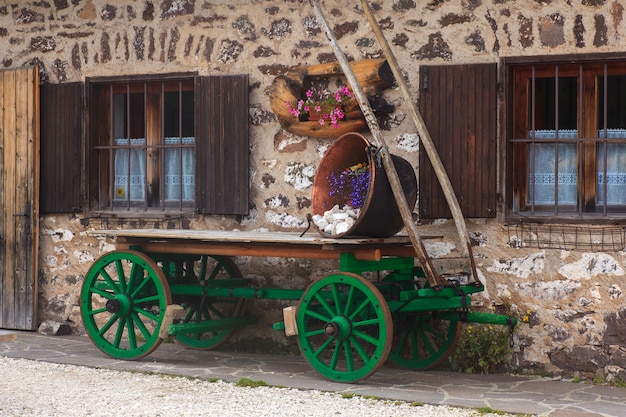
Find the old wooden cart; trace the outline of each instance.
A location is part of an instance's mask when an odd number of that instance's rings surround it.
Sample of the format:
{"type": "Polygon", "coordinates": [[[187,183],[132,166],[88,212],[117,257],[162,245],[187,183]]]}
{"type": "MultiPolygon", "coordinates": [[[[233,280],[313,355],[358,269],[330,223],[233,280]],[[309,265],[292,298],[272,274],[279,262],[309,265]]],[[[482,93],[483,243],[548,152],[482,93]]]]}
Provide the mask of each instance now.
{"type": "Polygon", "coordinates": [[[461,331],[460,323],[466,321],[510,325],[514,324],[509,317],[470,311],[470,295],[484,289],[466,273],[444,277],[447,284],[433,289],[424,278],[421,268],[416,266],[413,247],[407,237],[330,239],[316,234],[231,232],[176,230],[106,230],[93,233],[117,238],[118,249],[97,259],[86,276],[81,295],[82,318],[88,334],[99,349],[114,358],[137,359],[149,354],[167,337],[173,337],[179,342],[193,349],[211,349],[225,341],[237,328],[257,322],[257,318],[246,313],[242,305],[246,299],[276,299],[298,301],[295,315],[273,326],[279,330],[290,324],[306,361],[324,377],[335,381],[354,382],[370,376],[386,361],[410,369],[427,369],[440,363],[453,349],[461,331]],[[243,276],[231,256],[260,256],[338,260],[338,270],[314,281],[307,289],[251,288],[251,280],[243,276]]]}

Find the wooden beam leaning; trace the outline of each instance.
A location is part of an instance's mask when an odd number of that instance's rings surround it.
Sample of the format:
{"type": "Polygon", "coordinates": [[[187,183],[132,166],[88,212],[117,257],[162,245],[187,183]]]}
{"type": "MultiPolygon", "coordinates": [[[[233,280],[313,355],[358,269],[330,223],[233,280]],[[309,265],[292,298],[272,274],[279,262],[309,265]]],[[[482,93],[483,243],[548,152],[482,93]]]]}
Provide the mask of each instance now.
{"type": "Polygon", "coordinates": [[[462,212],[451,183],[420,113],[414,101],[411,96],[406,82],[395,57],[375,18],[367,0],[361,0],[361,4],[368,19],[374,33],[388,61],[388,62],[402,93],[410,114],[415,124],[420,137],[420,141],[426,152],[440,184],[456,225],[458,234],[461,242],[466,244],[460,246],[465,256],[471,256],[471,244],[462,212]]]}
{"type": "Polygon", "coordinates": [[[373,143],[377,147],[395,199],[417,257],[429,283],[433,287],[439,287],[443,286],[443,280],[431,266],[415,224],[412,218],[412,214],[407,202],[393,161],[383,138],[375,116],[365,94],[349,64],[348,60],[339,46],[335,37],[326,20],[317,0],[309,0],[315,11],[318,22],[324,29],[335,54],[353,91],[370,129],[373,139],[373,143]]]}

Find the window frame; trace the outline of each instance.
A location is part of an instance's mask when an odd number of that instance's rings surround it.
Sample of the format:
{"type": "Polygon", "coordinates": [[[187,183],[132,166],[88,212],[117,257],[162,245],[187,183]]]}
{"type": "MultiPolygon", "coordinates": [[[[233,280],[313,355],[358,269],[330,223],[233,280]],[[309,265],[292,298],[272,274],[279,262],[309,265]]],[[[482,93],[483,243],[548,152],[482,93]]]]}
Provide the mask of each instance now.
{"type": "Polygon", "coordinates": [[[249,173],[248,74],[200,76],[195,72],[151,75],[96,77],[86,79],[87,124],[84,156],[85,176],[85,209],[87,217],[155,218],[194,217],[198,214],[248,215],[249,173]],[[106,112],[101,108],[108,104],[107,100],[96,100],[96,87],[109,83],[118,82],[169,81],[182,79],[192,80],[194,92],[195,159],[204,163],[195,163],[194,207],[173,210],[168,207],[144,207],[139,210],[133,209],[112,210],[100,206],[103,191],[98,177],[110,176],[110,172],[98,172],[102,162],[95,147],[109,145],[109,133],[101,131],[93,120],[106,112]],[[220,198],[220,204],[206,204],[212,198],[220,198]],[[225,160],[232,163],[226,164],[219,162],[225,160]]]}
{"type": "MultiPolygon", "coordinates": [[[[504,159],[502,174],[504,179],[501,184],[506,188],[502,192],[506,202],[501,220],[508,222],[516,221],[574,223],[584,221],[591,224],[622,223],[626,222],[626,205],[609,209],[601,203],[596,204],[597,187],[596,182],[596,145],[608,142],[597,137],[598,126],[597,101],[595,86],[596,79],[603,74],[604,65],[620,67],[618,73],[626,76],[626,56],[622,54],[591,54],[583,56],[527,57],[506,58],[502,60],[502,68],[505,85],[502,114],[505,119],[503,123],[504,159]],[[559,66],[559,76],[564,77],[578,72],[578,89],[584,93],[576,98],[580,100],[577,118],[578,139],[576,142],[580,153],[578,173],[577,204],[574,211],[563,211],[556,205],[550,205],[550,210],[536,210],[525,207],[528,190],[524,190],[528,176],[527,166],[530,162],[525,155],[527,151],[513,141],[519,134],[521,127],[528,122],[528,114],[514,114],[528,110],[522,106],[515,106],[516,90],[515,68],[526,67],[535,66],[559,66]],[[519,175],[520,170],[526,173],[519,175]]],[[[615,70],[609,69],[608,75],[614,74],[615,70]]],[[[534,76],[542,75],[543,68],[534,76]]]]}

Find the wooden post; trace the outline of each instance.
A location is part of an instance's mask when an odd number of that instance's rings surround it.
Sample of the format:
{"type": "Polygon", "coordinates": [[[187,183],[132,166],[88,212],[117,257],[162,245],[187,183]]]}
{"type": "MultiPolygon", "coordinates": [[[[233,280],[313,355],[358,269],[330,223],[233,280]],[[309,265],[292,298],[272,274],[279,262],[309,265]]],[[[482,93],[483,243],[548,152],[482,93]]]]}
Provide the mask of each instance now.
{"type": "Polygon", "coordinates": [[[471,246],[464,218],[454,191],[450,181],[421,115],[415,103],[410,94],[408,87],[395,57],[374,16],[366,0],[361,0],[362,6],[378,41],[381,46],[402,93],[406,104],[416,126],[421,143],[425,150],[440,184],[456,225],[460,241],[465,243],[465,245],[461,245],[464,256],[471,256],[470,250],[471,246]]]}
{"type": "Polygon", "coordinates": [[[310,0],[315,11],[318,21],[324,29],[335,54],[352,89],[368,124],[373,137],[373,143],[379,150],[383,165],[402,218],[417,257],[429,283],[433,287],[439,287],[443,285],[442,279],[436,272],[429,261],[422,242],[412,218],[412,214],[407,202],[393,161],[383,138],[375,116],[365,94],[349,64],[348,60],[339,45],[322,12],[317,0],[310,0]]]}

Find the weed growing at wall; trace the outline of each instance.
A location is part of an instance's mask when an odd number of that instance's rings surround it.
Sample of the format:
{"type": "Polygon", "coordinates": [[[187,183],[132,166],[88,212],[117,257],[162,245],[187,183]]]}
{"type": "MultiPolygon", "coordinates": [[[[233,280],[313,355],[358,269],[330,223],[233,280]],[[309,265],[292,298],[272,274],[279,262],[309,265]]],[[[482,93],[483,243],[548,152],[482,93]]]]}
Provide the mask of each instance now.
{"type": "Polygon", "coordinates": [[[465,324],[457,346],[450,358],[450,363],[453,369],[465,373],[478,373],[489,374],[508,370],[510,363],[512,351],[511,348],[511,329],[505,326],[498,326],[483,324],[465,324]]]}

